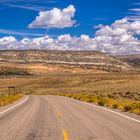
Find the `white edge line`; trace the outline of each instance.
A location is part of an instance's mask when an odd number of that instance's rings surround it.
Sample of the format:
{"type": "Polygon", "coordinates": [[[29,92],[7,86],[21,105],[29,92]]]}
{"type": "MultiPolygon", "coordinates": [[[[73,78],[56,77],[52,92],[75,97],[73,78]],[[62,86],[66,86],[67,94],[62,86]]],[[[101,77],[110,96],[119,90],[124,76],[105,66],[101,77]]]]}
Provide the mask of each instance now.
{"type": "Polygon", "coordinates": [[[83,104],[87,104],[87,105],[101,109],[107,111],[118,115],[126,118],[136,122],[140,123],[140,120],[135,119],[131,117],[125,115],[115,111],[102,107],[92,104],[86,103],[87,102],[82,102],[83,104]]]}
{"type": "MultiPolygon", "coordinates": [[[[73,99],[75,101],[85,104],[89,106],[95,107],[101,109],[115,114],[123,117],[136,122],[140,123],[140,120],[135,119],[133,118],[120,113],[112,110],[110,109],[109,109],[96,105],[84,102],[79,100],[73,99]]],[[[70,97],[65,97],[63,96],[64,98],[68,98],[70,97]]],[[[62,96],[58,96],[61,97],[62,97],[62,96]]],[[[71,97],[70,99],[72,99],[71,97]]]]}
{"type": "Polygon", "coordinates": [[[7,112],[21,105],[27,101],[28,100],[28,96],[26,96],[26,98],[20,102],[12,106],[5,110],[1,112],[0,111],[0,115],[2,115],[7,112]]]}

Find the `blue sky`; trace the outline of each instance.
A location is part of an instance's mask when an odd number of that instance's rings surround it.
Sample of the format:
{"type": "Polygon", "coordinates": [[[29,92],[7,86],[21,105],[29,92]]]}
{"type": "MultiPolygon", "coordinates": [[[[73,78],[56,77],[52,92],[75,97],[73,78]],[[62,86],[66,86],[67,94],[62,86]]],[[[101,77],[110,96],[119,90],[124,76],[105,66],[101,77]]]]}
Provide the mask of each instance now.
{"type": "MultiPolygon", "coordinates": [[[[42,37],[47,35],[50,37],[56,38],[61,35],[68,34],[71,36],[76,36],[78,37],[82,35],[87,35],[91,38],[96,37],[96,33],[99,29],[94,27],[99,26],[99,24],[111,26],[111,24],[115,22],[116,20],[120,20],[124,18],[129,17],[130,22],[136,21],[140,21],[140,0],[0,0],[0,37],[2,38],[6,36],[10,36],[14,37],[18,40],[25,38],[34,39],[32,38],[42,37]],[[72,15],[70,16],[74,23],[69,23],[73,25],[68,25],[68,27],[46,27],[48,24],[45,26],[44,24],[42,27],[35,24],[35,27],[31,28],[28,25],[34,22],[36,17],[38,16],[40,11],[50,11],[54,8],[56,7],[58,9],[62,10],[71,5],[74,7],[75,11],[73,16],[72,15]]],[[[139,38],[139,34],[133,34],[133,36],[137,36],[137,38],[139,38]]]]}
{"type": "MultiPolygon", "coordinates": [[[[0,5],[0,29],[11,30],[15,30],[13,31],[28,33],[24,35],[25,34],[13,35],[19,38],[27,36],[30,37],[34,37],[29,33],[34,34],[35,34],[36,37],[36,34],[46,34],[46,33],[52,36],[57,36],[61,34],[69,33],[72,35],[76,35],[78,36],[82,34],[87,34],[91,36],[93,35],[95,30],[94,27],[95,25],[102,24],[108,25],[115,21],[116,19],[120,19],[131,14],[129,10],[129,9],[139,7],[133,3],[139,3],[140,1],[140,0],[1,0],[0,5]],[[48,30],[44,29],[30,29],[28,28],[28,24],[32,22],[38,14],[39,11],[44,10],[49,10],[55,7],[62,9],[66,7],[71,4],[75,5],[76,10],[75,17],[79,26],[71,28],[57,29],[52,29],[48,30]]],[[[5,34],[1,33],[0,32],[0,37],[5,36],[5,34]]]]}

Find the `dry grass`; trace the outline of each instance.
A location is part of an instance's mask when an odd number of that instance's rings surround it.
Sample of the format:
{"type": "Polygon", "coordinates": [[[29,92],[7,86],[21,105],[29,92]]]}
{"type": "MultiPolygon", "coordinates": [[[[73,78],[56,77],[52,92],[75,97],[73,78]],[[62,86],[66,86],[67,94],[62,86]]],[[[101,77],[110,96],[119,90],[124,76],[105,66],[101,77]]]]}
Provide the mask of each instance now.
{"type": "Polygon", "coordinates": [[[70,97],[80,100],[97,104],[103,106],[108,106],[108,107],[120,109],[125,111],[129,111],[140,115],[140,75],[125,75],[115,74],[117,75],[112,74],[108,74],[106,75],[60,75],[50,76],[40,79],[40,87],[39,87],[35,90],[34,94],[45,94],[58,95],[70,97]]]}
{"type": "Polygon", "coordinates": [[[0,93],[2,94],[7,93],[7,87],[12,85],[17,87],[25,94],[47,95],[50,94],[57,95],[61,95],[71,97],[80,100],[93,103],[104,106],[108,106],[112,108],[115,108],[120,109],[125,111],[129,111],[140,115],[140,76],[138,73],[137,75],[131,74],[95,74],[85,74],[81,75],[75,74],[58,73],[54,74],[50,74],[43,76],[31,76],[23,77],[25,76],[15,77],[1,77],[0,80],[0,93]]]}
{"type": "Polygon", "coordinates": [[[18,64],[6,62],[0,62],[0,75],[4,76],[11,75],[30,75],[29,69],[28,69],[25,67],[21,66],[18,64]]]}
{"type": "Polygon", "coordinates": [[[9,95],[0,95],[0,107],[14,102],[15,101],[21,98],[22,96],[23,98],[23,94],[19,94],[21,93],[14,95],[7,96],[9,95]]]}
{"type": "Polygon", "coordinates": [[[51,94],[53,95],[64,96],[79,100],[87,102],[97,104],[95,105],[110,107],[115,109],[119,109],[127,112],[128,111],[132,112],[130,113],[136,113],[134,114],[140,115],[140,101],[132,101],[131,99],[131,101],[124,99],[119,99],[121,100],[110,98],[105,96],[103,97],[104,96],[99,96],[87,94],[63,94],[59,93],[61,94],[51,94]]]}

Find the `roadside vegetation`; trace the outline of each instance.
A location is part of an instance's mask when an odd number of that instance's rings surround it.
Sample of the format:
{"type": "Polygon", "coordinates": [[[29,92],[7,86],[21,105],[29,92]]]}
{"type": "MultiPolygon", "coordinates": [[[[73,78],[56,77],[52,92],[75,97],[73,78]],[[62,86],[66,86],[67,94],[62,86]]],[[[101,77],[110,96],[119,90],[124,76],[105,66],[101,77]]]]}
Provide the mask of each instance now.
{"type": "Polygon", "coordinates": [[[128,111],[132,113],[134,113],[140,115],[140,101],[135,101],[123,99],[118,100],[113,98],[109,96],[97,96],[89,94],[51,94],[54,95],[63,96],[68,97],[82,101],[90,103],[93,103],[100,106],[110,107],[115,109],[119,109],[126,112],[128,111]]]}
{"type": "Polygon", "coordinates": [[[138,75],[128,75],[130,74],[125,75],[117,74],[119,75],[110,74],[107,74],[103,75],[60,75],[50,76],[43,78],[40,82],[40,87],[37,88],[34,92],[34,94],[39,95],[37,94],[44,95],[55,95],[64,96],[83,101],[96,104],[97,105],[114,108],[115,109],[119,109],[123,111],[128,112],[134,113],[140,115],[140,76],[138,75]]]}
{"type": "Polygon", "coordinates": [[[4,94],[0,95],[0,107],[5,105],[10,104],[23,97],[23,94],[17,93],[19,94],[12,95],[8,96],[10,95],[2,95],[4,94]]]}
{"type": "MultiPolygon", "coordinates": [[[[21,92],[25,94],[44,95],[56,95],[65,96],[79,100],[91,103],[102,106],[109,107],[116,109],[119,109],[123,111],[127,111],[140,115],[140,75],[138,74],[120,74],[116,73],[104,74],[81,74],[61,73],[53,74],[55,73],[49,73],[49,74],[41,76],[25,76],[27,77],[21,76],[15,77],[9,76],[11,77],[1,77],[0,80],[0,97],[5,103],[1,103],[2,105],[11,102],[8,97],[2,97],[1,94],[7,93],[7,87],[10,86],[15,86],[19,88],[21,92]]],[[[16,99],[20,98],[20,95],[16,98],[15,96],[12,100],[14,101],[16,99]]]]}

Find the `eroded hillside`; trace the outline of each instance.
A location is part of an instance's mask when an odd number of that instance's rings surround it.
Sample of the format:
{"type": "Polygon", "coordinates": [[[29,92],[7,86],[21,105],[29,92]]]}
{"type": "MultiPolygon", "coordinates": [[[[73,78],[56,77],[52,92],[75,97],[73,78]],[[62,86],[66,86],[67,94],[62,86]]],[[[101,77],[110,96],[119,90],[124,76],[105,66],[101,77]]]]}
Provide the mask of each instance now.
{"type": "Polygon", "coordinates": [[[49,50],[45,51],[43,50],[39,51],[35,50],[29,51],[1,51],[0,54],[0,61],[3,62],[11,62],[25,64],[36,63],[49,64],[58,65],[63,66],[61,65],[76,67],[80,68],[93,69],[110,72],[128,71],[133,69],[132,67],[125,62],[123,62],[120,60],[116,58],[109,55],[94,51],[55,51],[49,50]]]}

